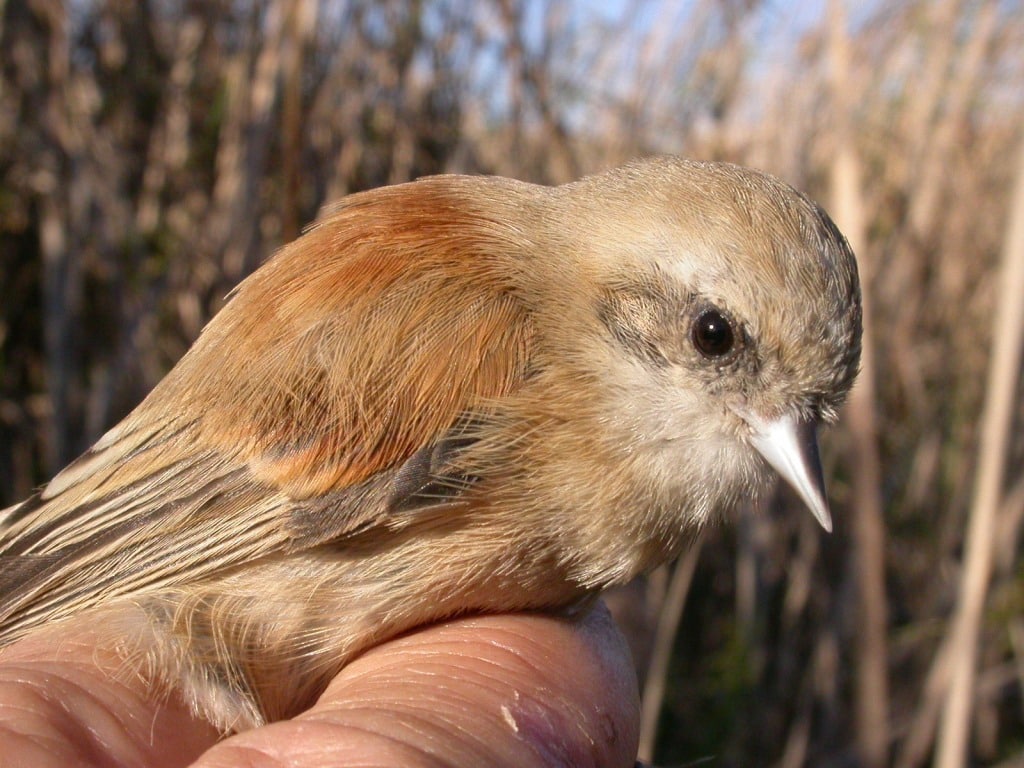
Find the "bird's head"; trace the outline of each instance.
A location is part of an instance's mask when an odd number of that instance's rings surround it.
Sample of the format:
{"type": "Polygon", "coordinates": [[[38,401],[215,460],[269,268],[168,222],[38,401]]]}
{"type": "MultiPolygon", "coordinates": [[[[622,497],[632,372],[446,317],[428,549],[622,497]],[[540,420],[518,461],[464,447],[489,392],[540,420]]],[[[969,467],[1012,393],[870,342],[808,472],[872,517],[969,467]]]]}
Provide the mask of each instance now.
{"type": "Polygon", "coordinates": [[[832,529],[816,441],[817,425],[832,421],[856,376],[860,352],[861,308],[856,263],[847,242],[824,211],[797,191],[768,175],[725,164],[706,164],[668,158],[645,161],[559,188],[551,219],[559,222],[560,251],[569,255],[566,270],[576,276],[557,305],[575,306],[571,292],[592,297],[589,313],[562,309],[566,343],[562,352],[603,383],[608,421],[654,484],[706,489],[708,499],[731,501],[762,481],[766,462],[790,483],[825,529],[832,529]]]}

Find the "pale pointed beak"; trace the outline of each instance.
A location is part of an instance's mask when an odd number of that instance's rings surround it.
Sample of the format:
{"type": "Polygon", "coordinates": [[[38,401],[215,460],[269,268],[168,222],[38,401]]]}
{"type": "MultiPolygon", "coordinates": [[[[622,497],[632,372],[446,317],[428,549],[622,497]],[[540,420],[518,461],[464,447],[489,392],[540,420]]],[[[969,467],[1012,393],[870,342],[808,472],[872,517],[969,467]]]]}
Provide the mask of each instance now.
{"type": "Polygon", "coordinates": [[[798,418],[794,415],[787,415],[773,421],[753,424],[754,432],[750,440],[760,454],[797,493],[827,532],[832,532],[832,522],[825,491],[825,483],[818,449],[815,422],[798,418]]]}

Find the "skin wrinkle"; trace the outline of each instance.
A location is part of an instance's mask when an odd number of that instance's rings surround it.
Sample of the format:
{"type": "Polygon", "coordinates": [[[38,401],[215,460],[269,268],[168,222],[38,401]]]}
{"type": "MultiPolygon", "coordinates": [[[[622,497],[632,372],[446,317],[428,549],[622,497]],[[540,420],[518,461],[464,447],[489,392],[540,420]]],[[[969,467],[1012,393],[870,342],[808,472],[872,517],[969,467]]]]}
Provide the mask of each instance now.
{"type": "MultiPolygon", "coordinates": [[[[416,744],[428,755],[442,749],[451,757],[444,764],[483,764],[489,754],[493,760],[496,754],[506,754],[505,762],[510,762],[509,746],[501,742],[504,735],[493,727],[498,722],[489,720],[482,722],[476,717],[468,723],[460,722],[459,717],[465,714],[475,715],[480,713],[467,713],[466,698],[457,696],[451,697],[439,696],[436,688],[432,693],[432,702],[423,701],[419,706],[395,701],[391,702],[392,719],[388,726],[389,735],[380,732],[379,736],[404,739],[416,744]],[[452,754],[459,755],[459,759],[451,759],[452,754]],[[439,716],[443,722],[438,722],[439,716]]],[[[371,706],[369,711],[363,708],[346,708],[346,726],[363,717],[373,717],[373,711],[376,707],[371,706]]]]}
{"type": "MultiPolygon", "coordinates": [[[[434,719],[439,708],[452,710],[452,719],[449,727],[457,733],[468,747],[484,756],[492,740],[487,734],[459,724],[458,716],[460,712],[467,712],[478,705],[464,690],[465,685],[471,685],[475,689],[486,689],[505,718],[501,707],[510,699],[517,702],[521,699],[517,690],[508,695],[506,681],[499,672],[503,667],[501,662],[484,659],[479,659],[472,669],[468,669],[452,660],[437,662],[434,669],[419,667],[415,675],[432,688],[432,697],[431,701],[395,702],[402,709],[404,722],[414,727],[420,726],[418,732],[425,735],[431,727],[439,731],[441,740],[452,739],[452,733],[435,727],[434,719]],[[455,687],[448,683],[453,674],[458,675],[462,685],[455,687]],[[494,669],[478,669],[480,663],[494,669]]],[[[409,676],[395,678],[396,683],[409,682],[409,676]]]]}
{"type": "Polygon", "coordinates": [[[221,752],[214,756],[205,758],[200,762],[209,768],[220,765],[226,768],[287,768],[292,762],[279,759],[269,748],[261,748],[253,746],[232,744],[229,748],[223,748],[221,752]]]}
{"type": "MultiPolygon", "coordinates": [[[[586,706],[580,718],[569,708],[575,726],[561,739],[570,745],[557,753],[588,755],[596,744],[613,750],[594,765],[631,766],[635,751],[637,706],[634,674],[627,653],[617,657],[609,670],[605,653],[623,642],[605,616],[593,613],[574,623],[542,616],[489,617],[435,626],[372,650],[348,667],[312,711],[292,720],[236,735],[212,747],[193,767],[310,768],[330,765],[391,767],[485,765],[512,768],[541,768],[550,764],[526,732],[514,733],[502,715],[502,705],[533,696],[538,707],[564,710],[573,699],[588,702],[605,694],[609,679],[634,685],[631,696],[611,702],[627,733],[625,744],[611,744],[601,723],[595,723],[586,706]],[[564,673],[572,664],[585,684],[564,673]],[[356,730],[372,735],[360,744],[344,743],[361,738],[356,730]],[[500,678],[501,668],[507,669],[504,684],[500,678]],[[424,703],[411,705],[409,695],[424,703]]],[[[88,708],[69,706],[64,711],[75,715],[75,726],[123,728],[144,737],[148,753],[91,762],[91,766],[171,767],[166,761],[182,752],[182,738],[204,725],[186,717],[179,708],[171,719],[160,713],[156,730],[147,725],[161,708],[146,699],[145,683],[141,678],[117,679],[102,667],[112,659],[108,651],[57,638],[46,648],[21,642],[0,654],[0,680],[22,681],[33,675],[41,678],[51,699],[69,700],[62,686],[72,684],[111,705],[111,715],[90,723],[88,708]],[[68,665],[48,668],[56,662],[39,660],[60,655],[68,665]]],[[[89,754],[80,749],[52,760],[53,768],[84,764],[89,754]]],[[[23,710],[1,706],[8,701],[0,684],[0,719],[21,716],[23,710]]],[[[3,743],[0,757],[22,746],[16,741],[3,743]]],[[[55,738],[75,739],[73,729],[52,732],[55,738]]],[[[59,751],[46,742],[36,751],[41,756],[59,751]]],[[[550,729],[534,729],[534,738],[549,738],[550,729]]],[[[218,737],[206,726],[206,747],[218,737]]],[[[39,759],[25,763],[32,768],[49,767],[39,759]]],[[[67,627],[61,634],[75,635],[75,627],[67,627]]],[[[31,689],[16,687],[23,697],[31,689]]]]}
{"type": "MultiPolygon", "coordinates": [[[[476,706],[466,693],[446,683],[453,673],[457,674],[463,683],[472,683],[475,688],[486,688],[496,699],[496,704],[503,720],[505,719],[504,709],[510,701],[515,702],[520,698],[518,689],[508,692],[507,685],[508,660],[489,659],[476,656],[471,670],[456,663],[454,658],[425,666],[421,664],[414,673],[428,682],[434,680],[432,701],[409,705],[406,711],[435,713],[438,702],[445,701],[464,709],[476,706]]],[[[459,729],[463,736],[476,742],[478,746],[486,748],[490,740],[486,736],[477,734],[463,727],[459,729]]],[[[395,683],[409,681],[408,673],[394,676],[395,683]]],[[[423,650],[423,656],[428,659],[437,655],[435,651],[423,650]]],[[[518,664],[524,664],[520,654],[510,651],[518,664]]],[[[468,645],[469,640],[463,642],[446,644],[461,646],[468,645]]],[[[536,665],[528,665],[536,671],[536,665]]]]}
{"type": "MultiPolygon", "coordinates": [[[[409,743],[417,743],[419,749],[426,757],[441,760],[436,754],[442,750],[450,755],[454,753],[459,756],[458,761],[449,759],[449,763],[479,764],[492,754],[493,744],[480,729],[470,729],[467,725],[459,723],[451,714],[442,722],[438,722],[436,711],[429,710],[429,702],[422,702],[420,706],[403,707],[399,717],[392,722],[392,727],[402,732],[409,743]]],[[[435,705],[446,711],[442,701],[435,699],[435,705]]]]}
{"type": "Polygon", "coordinates": [[[0,741],[6,746],[8,753],[21,752],[24,748],[19,746],[18,741],[26,742],[33,751],[41,754],[50,755],[58,760],[67,739],[54,733],[46,733],[35,730],[26,730],[24,725],[44,721],[49,731],[59,731],[59,725],[55,725],[51,719],[46,718],[48,707],[32,706],[28,703],[22,704],[15,703],[4,706],[3,721],[0,725],[0,741]],[[8,723],[17,723],[21,726],[18,730],[8,723]]]}
{"type": "MultiPolygon", "coordinates": [[[[524,743],[538,756],[536,766],[549,765],[551,757],[564,753],[570,761],[566,765],[588,765],[590,761],[579,763],[576,759],[593,748],[593,738],[586,735],[579,724],[583,717],[588,722],[594,719],[590,712],[576,712],[564,695],[565,681],[571,671],[565,663],[551,663],[542,677],[549,681],[540,687],[516,687],[512,692],[505,686],[494,684],[499,678],[495,671],[502,668],[515,670],[526,679],[536,678],[539,665],[526,658],[539,654],[538,648],[547,645],[546,655],[565,656],[548,643],[535,644],[523,651],[522,639],[530,646],[529,635],[499,627],[496,631],[488,633],[483,641],[487,650],[457,663],[459,652],[445,654],[446,662],[435,665],[426,666],[431,673],[419,681],[434,686],[435,699],[440,705],[450,701],[461,706],[457,691],[451,696],[437,696],[433,678],[443,675],[445,666],[474,688],[481,686],[490,690],[491,696],[489,727],[496,728],[501,737],[524,743]],[[523,726],[517,734],[509,728],[502,710],[504,705],[523,726]],[[567,739],[557,736],[567,725],[578,734],[567,739]],[[569,745],[556,748],[551,746],[555,740],[569,745]]],[[[622,664],[610,664],[607,641],[591,646],[593,658],[586,674],[593,686],[624,675],[605,674],[604,667],[620,668],[622,664]]],[[[358,688],[361,675],[372,674],[375,678],[384,671],[386,680],[391,681],[391,676],[386,674],[390,661],[386,654],[381,658],[365,657],[354,662],[347,670],[356,677],[347,684],[358,688]]],[[[385,684],[368,693],[384,701],[399,694],[394,686],[385,684]]],[[[583,624],[589,633],[591,621],[610,622],[602,610],[583,624]]],[[[438,648],[453,648],[442,627],[438,648]]],[[[624,676],[633,680],[632,698],[636,700],[635,676],[624,676]]],[[[558,623],[562,620],[538,617],[538,620],[558,623]]],[[[454,647],[466,646],[459,635],[454,647]]],[[[494,739],[479,735],[484,745],[494,739]]],[[[624,642],[617,634],[614,645],[624,642]]],[[[573,678],[577,683],[580,673],[578,668],[573,678]]],[[[327,699],[336,694],[329,688],[327,699]]],[[[425,669],[421,661],[417,669],[425,669]]],[[[414,707],[418,715],[421,708],[414,707]]]]}
{"type": "MultiPolygon", "coordinates": [[[[19,668],[11,668],[17,678],[14,682],[31,703],[26,703],[23,710],[32,713],[29,722],[49,731],[21,732],[21,736],[30,739],[47,751],[57,745],[77,745],[75,761],[100,764],[102,755],[122,755],[116,762],[127,765],[141,761],[142,746],[125,726],[124,714],[109,706],[103,694],[107,691],[81,684],[45,669],[27,667],[19,668]]],[[[13,708],[4,708],[4,720],[11,720],[6,714],[13,708]]]]}
{"type": "Polygon", "coordinates": [[[23,674],[18,681],[22,691],[28,694],[39,706],[35,712],[38,722],[53,727],[56,733],[51,738],[55,742],[59,739],[65,742],[76,742],[82,745],[82,750],[90,757],[109,752],[125,752],[129,744],[122,738],[117,738],[111,725],[123,726],[123,722],[112,713],[103,700],[102,691],[85,686],[44,669],[22,668],[23,674]],[[77,717],[84,710],[88,710],[91,726],[83,727],[77,717]],[[102,718],[103,722],[94,723],[98,716],[102,718]]]}
{"type": "Polygon", "coordinates": [[[516,702],[516,710],[510,715],[516,723],[515,735],[529,743],[537,758],[538,764],[545,766],[564,766],[568,768],[581,768],[596,764],[592,740],[576,736],[583,733],[572,711],[540,706],[536,699],[524,699],[516,702]]]}
{"type": "MultiPolygon", "coordinates": [[[[488,638],[488,644],[491,648],[503,651],[505,655],[501,658],[482,658],[478,656],[472,659],[474,665],[472,669],[461,668],[460,672],[465,677],[470,677],[477,681],[496,682],[495,690],[503,684],[500,672],[510,670],[513,666],[518,667],[520,672],[527,669],[529,674],[536,675],[541,669],[541,664],[530,662],[525,656],[520,645],[516,644],[515,640],[531,642],[531,639],[512,633],[513,637],[502,638],[500,633],[492,633],[488,638]]],[[[429,677],[432,673],[436,678],[446,678],[445,672],[451,673],[451,662],[447,660],[437,663],[437,669],[432,672],[431,668],[421,665],[415,673],[419,676],[429,677]]],[[[426,660],[436,655],[436,651],[432,649],[422,651],[426,660]]],[[[455,647],[470,644],[469,640],[446,643],[455,647]]],[[[406,679],[396,675],[396,681],[406,679]]]]}
{"type": "MultiPolygon", "coordinates": [[[[422,746],[398,735],[386,733],[384,729],[393,727],[393,723],[384,723],[371,712],[368,717],[373,717],[372,723],[364,725],[350,720],[342,724],[330,723],[330,740],[336,742],[351,742],[354,746],[345,752],[332,754],[332,758],[347,767],[362,766],[369,768],[388,768],[392,766],[407,766],[411,768],[444,768],[455,763],[442,757],[425,753],[422,746]]],[[[205,764],[200,768],[207,768],[205,764]]]]}

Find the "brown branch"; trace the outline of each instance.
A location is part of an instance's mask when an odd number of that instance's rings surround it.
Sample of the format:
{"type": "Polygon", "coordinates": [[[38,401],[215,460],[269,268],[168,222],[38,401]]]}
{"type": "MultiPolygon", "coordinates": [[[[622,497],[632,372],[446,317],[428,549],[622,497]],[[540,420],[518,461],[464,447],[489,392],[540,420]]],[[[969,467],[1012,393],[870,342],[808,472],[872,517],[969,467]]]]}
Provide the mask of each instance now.
{"type": "Polygon", "coordinates": [[[674,570],[659,617],[641,702],[642,715],[638,754],[641,761],[652,762],[657,739],[659,719],[667,685],[668,670],[674,643],[703,543],[702,533],[679,560],[674,570]]]}
{"type": "MultiPolygon", "coordinates": [[[[887,602],[885,584],[885,538],[881,490],[882,473],[877,440],[874,348],[872,336],[873,305],[869,291],[864,294],[864,333],[860,374],[847,410],[847,421],[854,444],[853,481],[853,520],[858,564],[859,626],[856,649],[858,663],[856,685],[857,739],[862,765],[879,767],[887,763],[889,742],[888,698],[887,602]]],[[[833,71],[833,97],[837,119],[838,147],[832,167],[833,210],[837,223],[845,233],[858,256],[865,284],[870,285],[871,267],[866,237],[866,217],[861,190],[860,160],[853,143],[850,116],[857,94],[849,78],[849,47],[846,30],[845,10],[841,0],[830,2],[830,47],[833,71]]]]}
{"type": "Polygon", "coordinates": [[[1024,145],[1020,145],[1015,186],[1002,258],[999,301],[992,328],[995,335],[992,344],[974,494],[969,519],[962,579],[957,605],[948,635],[951,652],[951,676],[945,702],[935,764],[937,768],[961,768],[965,763],[974,693],[979,636],[993,559],[997,521],[1006,469],[1008,447],[1015,413],[1017,384],[1024,342],[1024,223],[1024,145]]]}

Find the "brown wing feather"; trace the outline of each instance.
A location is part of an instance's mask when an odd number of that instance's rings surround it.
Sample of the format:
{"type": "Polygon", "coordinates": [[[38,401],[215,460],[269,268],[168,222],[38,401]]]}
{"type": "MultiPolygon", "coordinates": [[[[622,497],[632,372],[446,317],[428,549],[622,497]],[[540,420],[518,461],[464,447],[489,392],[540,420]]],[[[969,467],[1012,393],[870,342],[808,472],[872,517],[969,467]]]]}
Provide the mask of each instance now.
{"type": "Polygon", "coordinates": [[[461,411],[510,392],[525,371],[531,330],[529,316],[516,296],[507,254],[516,244],[510,231],[474,210],[469,195],[456,195],[439,179],[358,195],[242,285],[221,315],[215,333],[204,333],[194,352],[198,363],[185,367],[173,383],[176,391],[213,400],[206,432],[213,443],[241,444],[257,475],[300,498],[356,483],[402,460],[451,425],[461,411]],[[227,341],[236,349],[230,357],[213,363],[213,350],[227,341]]]}
{"type": "Polygon", "coordinates": [[[349,488],[377,486],[419,450],[439,439],[461,417],[513,391],[526,374],[531,344],[531,319],[517,299],[507,254],[523,247],[510,228],[482,214],[474,195],[488,194],[491,182],[438,179],[356,195],[243,283],[186,356],[137,409],[33,498],[0,517],[0,644],[15,638],[33,626],[118,596],[200,579],[257,558],[364,529],[387,511],[383,493],[346,493],[349,488]],[[296,511],[313,506],[319,516],[303,516],[301,534],[291,526],[296,511]],[[310,531],[311,519],[324,530],[310,531]]]}

